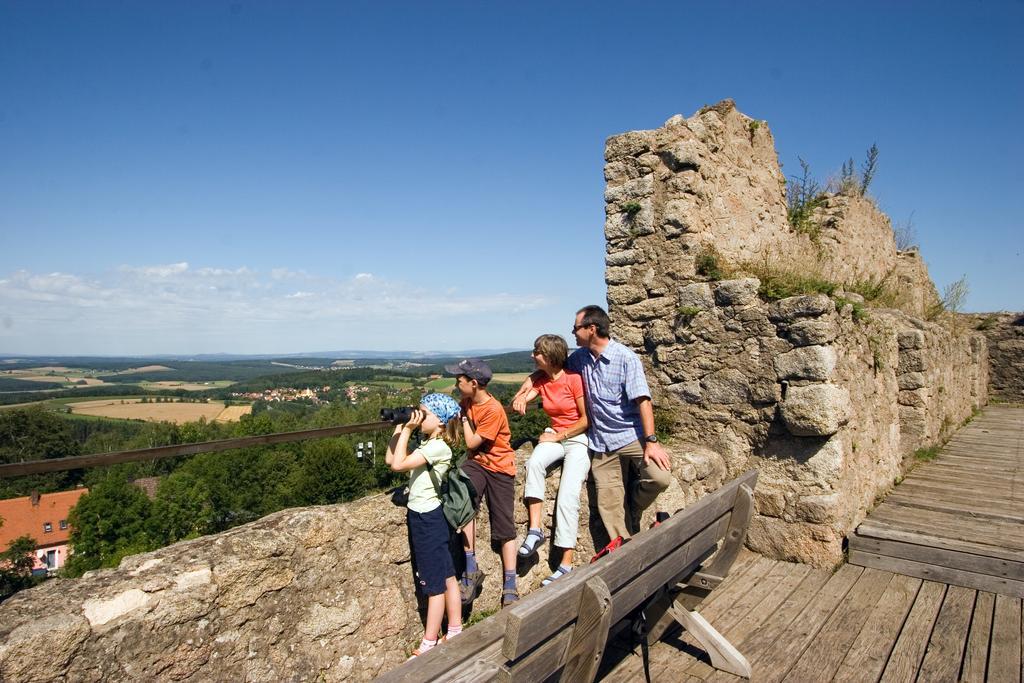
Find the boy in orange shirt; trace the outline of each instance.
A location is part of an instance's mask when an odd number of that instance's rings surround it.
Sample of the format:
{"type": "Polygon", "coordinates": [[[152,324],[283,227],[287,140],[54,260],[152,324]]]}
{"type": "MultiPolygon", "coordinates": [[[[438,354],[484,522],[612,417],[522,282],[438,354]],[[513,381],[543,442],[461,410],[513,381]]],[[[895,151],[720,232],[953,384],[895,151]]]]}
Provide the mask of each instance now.
{"type": "MultiPolygon", "coordinates": [[[[469,456],[461,468],[472,482],[477,494],[474,504],[478,510],[481,499],[487,497],[492,544],[500,544],[504,578],[501,603],[504,607],[519,599],[516,583],[516,560],[514,510],[515,453],[511,446],[511,431],[503,406],[485,389],[492,377],[491,368],[483,360],[472,358],[444,368],[457,377],[457,386],[462,397],[461,405],[463,433],[469,456]]],[[[484,576],[477,566],[475,551],[475,522],[471,522],[463,529],[466,570],[461,583],[463,603],[473,602],[481,587],[484,576]]]]}

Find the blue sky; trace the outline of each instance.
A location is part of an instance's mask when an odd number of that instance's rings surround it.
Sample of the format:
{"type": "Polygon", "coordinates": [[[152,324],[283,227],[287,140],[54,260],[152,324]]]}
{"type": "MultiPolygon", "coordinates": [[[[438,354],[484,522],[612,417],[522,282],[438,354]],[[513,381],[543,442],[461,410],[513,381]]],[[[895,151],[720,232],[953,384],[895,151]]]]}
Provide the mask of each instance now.
{"type": "Polygon", "coordinates": [[[55,3],[0,1],[0,352],[29,354],[279,353],[350,348],[429,350],[527,347],[540,332],[567,333],[576,308],[603,300],[603,143],[609,134],[660,126],[667,118],[731,96],[745,114],[769,121],[786,173],[796,173],[798,154],[823,178],[876,141],[882,154],[872,194],[896,223],[912,216],[925,259],[939,288],[966,274],[970,284],[967,310],[1024,309],[1021,113],[1024,109],[1024,2],[746,3],[395,3],[239,2],[55,3]]]}

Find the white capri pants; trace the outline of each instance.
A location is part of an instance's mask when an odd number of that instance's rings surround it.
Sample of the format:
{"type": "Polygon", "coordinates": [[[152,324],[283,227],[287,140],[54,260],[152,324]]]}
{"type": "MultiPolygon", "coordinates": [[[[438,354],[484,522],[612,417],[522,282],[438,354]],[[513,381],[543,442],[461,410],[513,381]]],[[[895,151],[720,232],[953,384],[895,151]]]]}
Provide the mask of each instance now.
{"type": "Polygon", "coordinates": [[[574,548],[577,541],[579,526],[580,492],[590,470],[590,462],[587,437],[584,433],[561,442],[542,442],[537,445],[526,464],[527,471],[524,497],[543,500],[545,492],[545,480],[548,467],[563,459],[561,478],[556,500],[554,545],[561,548],[574,548]]]}

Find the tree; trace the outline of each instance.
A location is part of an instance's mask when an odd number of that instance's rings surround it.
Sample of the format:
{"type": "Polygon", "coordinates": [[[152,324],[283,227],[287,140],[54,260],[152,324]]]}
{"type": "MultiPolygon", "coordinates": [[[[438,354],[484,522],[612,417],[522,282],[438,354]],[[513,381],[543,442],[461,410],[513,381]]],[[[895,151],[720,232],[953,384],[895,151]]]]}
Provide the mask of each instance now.
{"type": "Polygon", "coordinates": [[[193,538],[209,533],[215,528],[215,512],[212,495],[208,483],[190,471],[180,471],[171,474],[160,483],[152,506],[149,526],[150,536],[162,546],[186,539],[193,538]]]}
{"type": "MultiPolygon", "coordinates": [[[[17,592],[34,584],[35,580],[32,575],[32,570],[34,563],[33,552],[37,542],[27,534],[13,540],[5,551],[0,552],[0,602],[17,592]]],[[[0,519],[0,526],[2,526],[2,519],[0,519]]]]}
{"type": "MultiPolygon", "coordinates": [[[[75,456],[81,454],[81,448],[66,420],[40,406],[0,411],[0,463],[10,463],[75,456]]],[[[33,489],[45,493],[72,487],[81,479],[82,471],[72,471],[29,476],[12,479],[0,479],[0,499],[28,495],[33,489]]]]}
{"type": "Polygon", "coordinates": [[[70,541],[73,551],[66,566],[68,575],[77,576],[91,569],[116,566],[124,556],[157,548],[148,532],[151,504],[143,491],[129,482],[122,472],[112,472],[95,484],[88,493],[82,496],[70,513],[68,520],[71,527],[70,541]]]}

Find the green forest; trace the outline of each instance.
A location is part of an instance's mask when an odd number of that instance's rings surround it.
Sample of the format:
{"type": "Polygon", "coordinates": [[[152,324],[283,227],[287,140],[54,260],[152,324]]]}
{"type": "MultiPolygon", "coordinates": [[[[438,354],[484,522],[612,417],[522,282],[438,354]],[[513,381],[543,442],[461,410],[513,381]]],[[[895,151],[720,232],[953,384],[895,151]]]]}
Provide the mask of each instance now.
{"type": "MultiPolygon", "coordinates": [[[[391,430],[137,463],[0,480],[0,499],[28,495],[34,490],[44,493],[85,485],[89,490],[69,516],[74,553],[62,572],[71,578],[91,569],[116,566],[123,557],[237,526],[284,508],[344,502],[397,485],[405,478],[390,471],[382,458],[391,430]],[[155,497],[152,501],[133,481],[146,477],[160,477],[155,497]],[[377,463],[356,456],[357,442],[374,441],[377,463]]],[[[110,419],[81,419],[36,406],[0,410],[0,463],[89,454],[378,421],[380,408],[414,404],[423,390],[415,387],[402,391],[380,389],[355,403],[336,401],[326,405],[255,402],[253,412],[236,423],[191,422],[182,425],[110,419]]],[[[537,407],[522,416],[509,414],[514,441],[536,436],[549,424],[546,415],[537,407]]],[[[495,384],[491,392],[508,405],[515,386],[495,384]]],[[[0,599],[23,585],[6,573],[0,588],[0,599]]],[[[26,545],[9,548],[15,560],[26,545]]]]}

